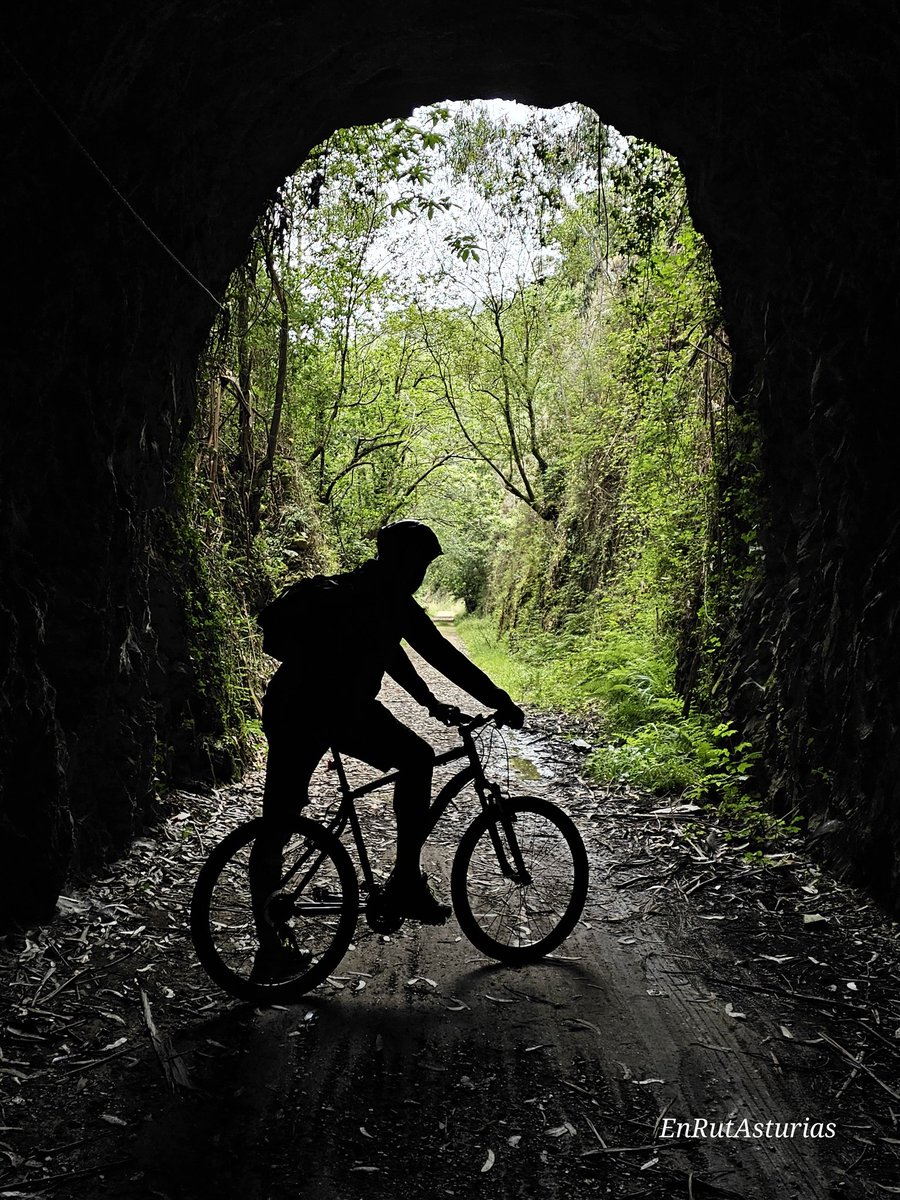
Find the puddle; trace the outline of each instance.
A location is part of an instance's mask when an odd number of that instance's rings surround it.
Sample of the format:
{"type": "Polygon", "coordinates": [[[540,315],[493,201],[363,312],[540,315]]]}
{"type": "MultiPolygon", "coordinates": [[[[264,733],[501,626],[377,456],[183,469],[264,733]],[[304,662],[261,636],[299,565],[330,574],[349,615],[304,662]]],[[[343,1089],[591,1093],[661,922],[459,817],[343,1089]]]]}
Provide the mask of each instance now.
{"type": "Polygon", "coordinates": [[[523,731],[510,731],[512,735],[509,742],[510,749],[509,764],[523,778],[531,780],[554,777],[556,773],[540,735],[533,735],[523,731]]]}
{"type": "Polygon", "coordinates": [[[541,772],[538,768],[531,760],[520,755],[511,754],[509,758],[510,765],[518,774],[524,778],[533,780],[542,778],[541,772]]]}

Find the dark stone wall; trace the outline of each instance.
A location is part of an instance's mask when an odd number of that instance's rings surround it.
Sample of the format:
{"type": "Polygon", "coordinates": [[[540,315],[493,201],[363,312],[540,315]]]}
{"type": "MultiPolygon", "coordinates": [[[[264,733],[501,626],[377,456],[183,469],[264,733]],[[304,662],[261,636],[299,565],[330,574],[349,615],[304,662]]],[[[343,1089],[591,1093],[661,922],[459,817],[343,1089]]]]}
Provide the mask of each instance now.
{"type": "Polygon", "coordinates": [[[193,411],[193,364],[215,311],[212,299],[162,252],[59,123],[61,117],[122,194],[216,295],[243,254],[256,213],[309,147],[336,126],[393,116],[436,98],[504,95],[548,106],[577,98],[621,129],[653,140],[681,158],[696,221],[712,245],[736,355],[736,390],[763,422],[765,577],[746,598],[726,683],[731,708],[763,742],[778,804],[844,820],[843,830],[820,843],[892,903],[898,902],[898,652],[893,623],[900,607],[895,385],[891,361],[897,327],[897,12],[894,3],[824,0],[814,8],[785,1],[561,0],[552,5],[509,0],[388,0],[377,6],[266,0],[184,0],[176,5],[99,1],[67,12],[39,3],[17,9],[3,30],[0,149],[7,171],[0,201],[4,233],[6,406],[0,442],[0,790],[0,910],[28,917],[49,909],[69,867],[87,867],[118,851],[153,810],[154,774],[196,709],[196,682],[170,534],[180,449],[193,411]]]}

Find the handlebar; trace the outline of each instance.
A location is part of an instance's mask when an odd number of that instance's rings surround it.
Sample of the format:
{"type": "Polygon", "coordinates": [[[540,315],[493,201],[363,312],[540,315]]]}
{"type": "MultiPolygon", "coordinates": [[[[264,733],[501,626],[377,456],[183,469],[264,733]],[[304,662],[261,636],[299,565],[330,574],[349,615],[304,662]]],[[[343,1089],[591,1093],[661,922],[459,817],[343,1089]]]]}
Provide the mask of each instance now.
{"type": "Polygon", "coordinates": [[[502,722],[498,720],[498,715],[497,711],[485,714],[472,715],[460,712],[457,718],[451,723],[462,732],[471,733],[491,722],[497,723],[498,728],[502,727],[502,722]]]}
{"type": "Polygon", "coordinates": [[[445,724],[459,730],[463,733],[471,733],[494,721],[498,728],[504,727],[504,722],[499,719],[499,711],[483,714],[466,714],[454,706],[447,706],[448,716],[442,718],[445,724]]]}
{"type": "Polygon", "coordinates": [[[457,728],[465,732],[471,732],[483,726],[489,722],[495,717],[495,713],[474,715],[459,712],[458,717],[451,723],[457,728]]]}

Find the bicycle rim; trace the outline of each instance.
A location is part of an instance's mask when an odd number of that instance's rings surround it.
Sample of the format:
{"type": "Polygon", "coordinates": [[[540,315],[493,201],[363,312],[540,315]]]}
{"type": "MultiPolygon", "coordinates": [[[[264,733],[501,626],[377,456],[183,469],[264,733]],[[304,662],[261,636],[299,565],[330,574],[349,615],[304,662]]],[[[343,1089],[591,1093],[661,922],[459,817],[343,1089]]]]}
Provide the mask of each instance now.
{"type": "Polygon", "coordinates": [[[588,858],[579,832],[570,818],[548,800],[523,796],[503,802],[503,816],[480,814],[464,834],[453,863],[451,889],[455,912],[462,931],[477,948],[491,957],[513,964],[536,960],[558,947],[573,929],[583,909],[587,894],[588,858]]]}
{"type": "MultiPolygon", "coordinates": [[[[279,872],[277,849],[273,877],[266,882],[273,887],[262,907],[267,929],[276,933],[280,942],[291,947],[287,963],[279,962],[279,971],[261,969],[257,920],[250,885],[250,855],[266,828],[260,818],[233,831],[211,853],[199,875],[191,903],[191,933],[199,960],[213,980],[235,997],[258,1003],[273,1003],[298,997],[323,981],[338,965],[353,938],[359,909],[358,881],[349,855],[339,840],[314,821],[299,817],[285,836],[279,872]]],[[[270,846],[267,851],[270,863],[273,853],[270,846]]]]}

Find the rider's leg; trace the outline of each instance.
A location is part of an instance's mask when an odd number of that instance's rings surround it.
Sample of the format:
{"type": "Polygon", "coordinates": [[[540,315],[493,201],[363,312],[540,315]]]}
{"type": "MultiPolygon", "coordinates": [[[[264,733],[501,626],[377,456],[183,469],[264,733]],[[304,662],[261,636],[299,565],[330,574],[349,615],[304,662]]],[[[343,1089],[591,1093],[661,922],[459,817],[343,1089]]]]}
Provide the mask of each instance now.
{"type": "Polygon", "coordinates": [[[449,905],[442,903],[434,893],[421,869],[420,858],[426,835],[434,760],[432,748],[420,738],[408,739],[399,750],[397,761],[400,768],[395,786],[394,803],[397,825],[397,849],[396,862],[389,884],[389,890],[394,893],[403,916],[431,924],[443,924],[452,911],[449,905]]]}
{"type": "Polygon", "coordinates": [[[427,813],[430,802],[433,776],[434,754],[430,745],[414,735],[415,739],[405,744],[398,762],[399,772],[395,786],[393,802],[397,826],[397,848],[394,875],[400,883],[418,884],[421,874],[420,857],[425,835],[427,813]]]}
{"type": "Polygon", "coordinates": [[[249,859],[248,870],[258,938],[262,947],[274,947],[278,942],[278,932],[265,918],[265,902],[280,885],[283,850],[289,838],[293,821],[307,801],[310,778],[327,747],[327,737],[307,729],[297,720],[290,725],[264,717],[264,726],[269,744],[263,804],[264,827],[254,842],[249,859]]]}
{"type": "Polygon", "coordinates": [[[430,803],[434,761],[434,753],[430,744],[402,723],[377,701],[368,701],[344,712],[341,731],[334,738],[338,749],[382,769],[397,768],[398,772],[394,795],[394,807],[397,823],[397,853],[394,877],[404,884],[420,884],[420,854],[425,835],[427,814],[430,803]]]}

